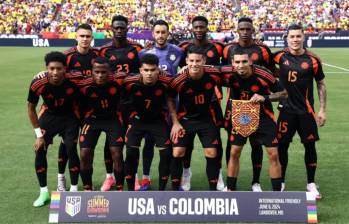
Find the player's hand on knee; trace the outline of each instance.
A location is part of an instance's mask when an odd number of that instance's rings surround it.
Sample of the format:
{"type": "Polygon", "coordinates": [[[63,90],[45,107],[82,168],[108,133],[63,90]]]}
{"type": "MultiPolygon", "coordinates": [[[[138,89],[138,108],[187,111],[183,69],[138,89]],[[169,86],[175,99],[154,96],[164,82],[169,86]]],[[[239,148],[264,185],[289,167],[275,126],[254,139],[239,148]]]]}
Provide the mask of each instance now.
{"type": "Polygon", "coordinates": [[[182,126],[181,124],[177,123],[175,124],[173,124],[171,131],[171,139],[173,143],[177,143],[178,142],[178,138],[182,138],[185,134],[185,130],[182,126]]]}
{"type": "Polygon", "coordinates": [[[320,110],[317,116],[317,123],[319,127],[321,127],[325,125],[326,119],[326,114],[325,112],[320,110]]]}
{"type": "Polygon", "coordinates": [[[46,150],[45,145],[45,141],[43,137],[39,137],[41,138],[37,138],[35,142],[34,147],[35,151],[37,151],[41,149],[46,150]]]}

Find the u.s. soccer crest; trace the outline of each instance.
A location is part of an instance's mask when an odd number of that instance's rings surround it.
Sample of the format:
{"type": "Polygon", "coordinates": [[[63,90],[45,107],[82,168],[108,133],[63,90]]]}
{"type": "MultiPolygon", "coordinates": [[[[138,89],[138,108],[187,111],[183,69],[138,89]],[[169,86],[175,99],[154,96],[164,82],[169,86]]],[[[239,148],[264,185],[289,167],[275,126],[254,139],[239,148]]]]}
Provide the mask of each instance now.
{"type": "Polygon", "coordinates": [[[240,100],[232,100],[232,124],[233,130],[244,137],[247,137],[253,133],[258,129],[259,124],[260,104],[252,103],[248,101],[240,100]]]}
{"type": "Polygon", "coordinates": [[[81,197],[79,196],[67,196],[66,198],[65,211],[67,214],[73,217],[74,216],[80,212],[81,204],[81,197]]]}

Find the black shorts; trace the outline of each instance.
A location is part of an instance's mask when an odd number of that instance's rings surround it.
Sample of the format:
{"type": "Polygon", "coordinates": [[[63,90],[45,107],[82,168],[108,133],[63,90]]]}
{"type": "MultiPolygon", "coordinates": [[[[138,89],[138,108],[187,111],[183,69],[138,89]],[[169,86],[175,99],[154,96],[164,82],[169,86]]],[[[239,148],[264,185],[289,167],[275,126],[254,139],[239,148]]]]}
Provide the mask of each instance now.
{"type": "Polygon", "coordinates": [[[161,120],[155,121],[151,123],[145,122],[140,120],[136,118],[132,118],[134,119],[131,119],[125,136],[125,141],[128,147],[129,146],[133,146],[140,147],[141,142],[142,138],[148,135],[150,135],[152,139],[154,139],[156,146],[160,148],[167,148],[169,147],[171,143],[170,138],[170,133],[168,125],[165,121],[161,120]]]}
{"type": "Polygon", "coordinates": [[[221,107],[220,102],[217,100],[215,100],[211,102],[210,108],[210,112],[213,119],[213,121],[216,127],[222,128],[224,123],[223,113],[221,107]]]}
{"type": "Polygon", "coordinates": [[[312,113],[300,114],[296,114],[288,113],[281,109],[278,119],[278,132],[277,136],[280,143],[287,143],[292,142],[292,139],[296,131],[297,131],[301,139],[301,143],[312,142],[319,140],[318,128],[315,117],[312,113]]]}
{"type": "Polygon", "coordinates": [[[277,133],[277,128],[276,123],[272,118],[264,116],[260,118],[259,126],[256,132],[247,137],[243,137],[242,135],[238,134],[233,130],[230,136],[230,139],[231,145],[235,145],[242,146],[246,144],[247,138],[249,138],[253,139],[255,144],[264,145],[267,147],[276,147],[278,146],[277,133]]]}
{"type": "Polygon", "coordinates": [[[79,140],[80,144],[80,148],[85,148],[94,149],[98,141],[98,139],[102,131],[105,132],[110,146],[118,146],[122,147],[124,143],[123,132],[120,123],[117,118],[109,119],[103,119],[87,118],[84,122],[81,131],[79,140]]]}
{"type": "Polygon", "coordinates": [[[64,142],[76,144],[77,142],[78,137],[79,133],[79,123],[77,119],[74,115],[68,115],[62,116],[50,114],[48,111],[43,111],[40,115],[39,120],[39,124],[42,131],[44,135],[44,139],[47,145],[52,144],[53,139],[56,135],[60,135],[62,138],[64,142]]]}
{"type": "Polygon", "coordinates": [[[232,128],[232,100],[228,99],[226,105],[226,107],[224,117],[223,125],[225,129],[229,132],[231,132],[232,128]]]}
{"type": "Polygon", "coordinates": [[[193,141],[196,134],[198,134],[201,143],[203,148],[217,148],[218,144],[219,144],[218,137],[219,128],[218,128],[214,125],[213,121],[209,120],[190,119],[182,118],[180,122],[184,129],[185,129],[186,133],[183,138],[179,138],[177,143],[173,144],[174,147],[187,147],[188,145],[192,145],[192,141],[193,141]]]}

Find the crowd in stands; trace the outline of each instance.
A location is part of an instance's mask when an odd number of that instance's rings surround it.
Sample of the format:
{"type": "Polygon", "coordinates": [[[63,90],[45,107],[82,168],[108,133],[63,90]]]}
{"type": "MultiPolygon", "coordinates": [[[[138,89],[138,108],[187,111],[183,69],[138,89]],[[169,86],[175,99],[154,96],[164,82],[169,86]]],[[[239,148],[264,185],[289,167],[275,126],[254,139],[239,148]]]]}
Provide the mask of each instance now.
{"type": "Polygon", "coordinates": [[[105,32],[106,36],[110,36],[110,29],[111,17],[116,14],[122,14],[129,18],[131,31],[150,28],[151,22],[157,19],[169,20],[171,32],[189,33],[191,18],[197,15],[206,16],[210,22],[209,27],[210,31],[214,32],[233,29],[239,17],[244,15],[253,18],[254,24],[259,31],[284,29],[291,23],[302,23],[307,31],[311,32],[332,29],[349,30],[349,2],[344,0],[222,0],[99,0],[14,0],[0,0],[0,34],[38,34],[42,32],[73,33],[79,23],[90,23],[95,31],[105,32]]]}

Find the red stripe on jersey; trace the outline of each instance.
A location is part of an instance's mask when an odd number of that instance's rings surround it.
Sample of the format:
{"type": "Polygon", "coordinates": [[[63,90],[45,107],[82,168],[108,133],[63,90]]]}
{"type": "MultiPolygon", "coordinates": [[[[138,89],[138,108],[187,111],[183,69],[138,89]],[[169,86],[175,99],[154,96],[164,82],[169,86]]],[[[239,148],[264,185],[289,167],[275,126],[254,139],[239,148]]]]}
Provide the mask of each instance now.
{"type": "Polygon", "coordinates": [[[124,83],[137,81],[140,80],[140,75],[139,74],[137,75],[129,76],[124,79],[124,83]]]}
{"type": "Polygon", "coordinates": [[[260,78],[257,78],[257,80],[263,85],[261,86],[268,87],[269,86],[267,82],[264,80],[260,78]]]}
{"type": "Polygon", "coordinates": [[[225,66],[221,67],[221,72],[227,72],[225,73],[235,72],[235,69],[231,66],[225,66]]]}
{"type": "Polygon", "coordinates": [[[273,112],[269,110],[263,105],[263,109],[266,114],[275,122],[276,122],[276,119],[273,112]]]}
{"type": "Polygon", "coordinates": [[[67,57],[67,55],[75,53],[77,51],[76,47],[72,47],[63,52],[63,55],[64,53],[67,57]]]}
{"type": "Polygon", "coordinates": [[[190,43],[189,41],[184,41],[180,43],[179,42],[178,47],[179,47],[183,49],[183,50],[187,50],[186,49],[190,43]]]}
{"type": "Polygon", "coordinates": [[[276,64],[279,64],[280,62],[280,60],[283,54],[284,56],[285,52],[283,51],[282,51],[278,53],[274,56],[274,60],[276,64]]]}
{"type": "Polygon", "coordinates": [[[269,64],[269,60],[270,60],[268,52],[265,47],[261,46],[259,46],[262,52],[262,55],[265,62],[266,60],[267,64],[269,64]]]}
{"type": "Polygon", "coordinates": [[[260,69],[260,68],[255,67],[255,68],[254,72],[259,75],[266,78],[268,80],[273,83],[276,81],[276,80],[272,73],[269,73],[268,71],[260,69]]]}
{"type": "Polygon", "coordinates": [[[180,73],[182,74],[178,74],[176,78],[172,80],[171,85],[171,87],[176,88],[177,85],[188,77],[188,75],[184,73],[180,73]]]}
{"type": "Polygon", "coordinates": [[[216,48],[218,53],[220,57],[223,55],[223,51],[224,45],[223,43],[215,42],[216,41],[212,42],[216,48]]]}
{"type": "Polygon", "coordinates": [[[204,72],[209,73],[219,73],[220,71],[218,68],[214,67],[204,67],[204,72]]]}
{"type": "Polygon", "coordinates": [[[228,55],[230,47],[232,47],[233,44],[228,44],[228,45],[224,47],[223,52],[223,58],[227,60],[228,59],[228,55]]]}
{"type": "Polygon", "coordinates": [[[43,78],[45,79],[40,79],[36,81],[32,84],[31,88],[34,92],[39,88],[46,84],[47,82],[48,84],[48,78],[43,78]]]}
{"type": "Polygon", "coordinates": [[[66,59],[66,65],[69,66],[71,59],[73,55],[74,54],[69,54],[66,59]]]}
{"type": "Polygon", "coordinates": [[[310,56],[310,57],[312,61],[313,68],[315,76],[316,74],[317,76],[318,70],[318,66],[319,68],[318,61],[312,56],[310,56]]]}
{"type": "Polygon", "coordinates": [[[315,113],[312,107],[311,106],[311,105],[308,99],[308,89],[307,87],[305,99],[307,108],[309,113],[311,113],[314,117],[315,119],[315,113]]]}

